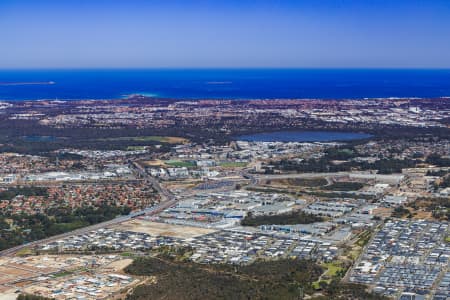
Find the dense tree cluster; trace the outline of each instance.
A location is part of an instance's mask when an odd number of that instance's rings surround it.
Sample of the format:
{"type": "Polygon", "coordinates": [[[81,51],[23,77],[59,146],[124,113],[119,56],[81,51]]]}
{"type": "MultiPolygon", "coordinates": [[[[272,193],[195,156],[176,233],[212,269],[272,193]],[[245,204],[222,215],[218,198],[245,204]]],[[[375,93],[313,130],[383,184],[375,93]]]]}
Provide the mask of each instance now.
{"type": "Polygon", "coordinates": [[[412,217],[411,212],[406,208],[402,206],[397,206],[393,211],[391,215],[392,217],[401,218],[405,216],[412,217]]]}
{"type": "Polygon", "coordinates": [[[31,215],[19,214],[5,215],[0,217],[0,250],[6,249],[12,247],[25,243],[59,234],[112,219],[118,215],[123,215],[131,213],[129,207],[103,205],[99,207],[83,207],[73,210],[69,208],[48,209],[45,214],[39,214],[31,215]]]}
{"type": "Polygon", "coordinates": [[[428,156],[426,160],[427,163],[441,167],[450,167],[450,158],[443,157],[437,154],[432,154],[428,156]]]}
{"type": "Polygon", "coordinates": [[[438,188],[446,188],[450,187],[450,175],[446,175],[448,176],[444,176],[440,182],[435,186],[438,188]]]}
{"type": "Polygon", "coordinates": [[[276,225],[285,225],[304,224],[308,224],[316,222],[320,222],[323,221],[323,218],[310,214],[308,214],[302,211],[295,211],[295,212],[273,215],[269,215],[253,216],[252,214],[248,214],[246,217],[241,220],[241,225],[246,226],[276,225]]]}
{"type": "Polygon", "coordinates": [[[311,285],[320,275],[323,271],[321,267],[312,262],[300,260],[285,260],[261,262],[257,262],[247,266],[234,267],[229,265],[201,265],[189,262],[174,262],[166,259],[156,258],[137,258],[126,270],[129,274],[139,275],[156,276],[158,284],[143,285],[136,287],[132,294],[128,296],[128,300],[135,299],[182,299],[186,300],[193,299],[298,299],[300,289],[311,291],[311,285]]]}
{"type": "Polygon", "coordinates": [[[10,200],[17,196],[18,195],[22,195],[26,197],[33,196],[41,196],[46,197],[48,196],[48,192],[47,188],[43,187],[35,187],[30,186],[26,187],[11,187],[7,189],[0,192],[0,200],[10,200]]]}
{"type": "Polygon", "coordinates": [[[325,284],[322,289],[323,296],[316,297],[310,298],[313,300],[327,300],[331,299],[336,300],[384,300],[389,299],[378,294],[367,292],[367,287],[363,285],[347,283],[343,283],[338,280],[332,280],[329,284],[325,284]]]}
{"type": "Polygon", "coordinates": [[[440,177],[444,176],[448,174],[450,174],[450,172],[445,170],[428,170],[426,174],[426,176],[433,176],[440,177]]]}
{"type": "Polygon", "coordinates": [[[417,162],[416,160],[406,159],[401,160],[399,159],[379,159],[372,163],[366,162],[348,161],[338,164],[333,163],[332,159],[326,156],[319,159],[311,159],[299,162],[293,160],[283,159],[279,161],[271,161],[270,164],[281,170],[288,171],[294,171],[298,173],[308,172],[317,172],[315,173],[348,171],[356,169],[357,170],[378,170],[378,173],[385,174],[400,173],[403,168],[411,168],[416,166],[417,162]]]}

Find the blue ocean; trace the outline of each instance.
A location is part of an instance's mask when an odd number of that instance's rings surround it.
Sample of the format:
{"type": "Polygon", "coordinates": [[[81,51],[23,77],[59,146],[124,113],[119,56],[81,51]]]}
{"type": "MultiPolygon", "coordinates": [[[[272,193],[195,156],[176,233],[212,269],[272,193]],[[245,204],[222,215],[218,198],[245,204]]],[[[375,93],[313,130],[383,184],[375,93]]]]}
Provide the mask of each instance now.
{"type": "Polygon", "coordinates": [[[107,99],[124,98],[133,94],[183,99],[256,99],[301,98],[345,99],[399,97],[450,97],[450,70],[394,70],[372,69],[205,69],[170,69],[128,70],[0,70],[0,100],[71,99],[107,99]]]}

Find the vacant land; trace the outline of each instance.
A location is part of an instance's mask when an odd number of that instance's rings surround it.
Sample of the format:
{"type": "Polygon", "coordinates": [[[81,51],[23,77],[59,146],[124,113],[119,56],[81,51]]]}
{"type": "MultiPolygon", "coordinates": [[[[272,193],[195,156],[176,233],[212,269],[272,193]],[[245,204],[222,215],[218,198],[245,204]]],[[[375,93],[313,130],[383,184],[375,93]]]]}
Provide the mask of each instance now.
{"type": "Polygon", "coordinates": [[[160,256],[158,257],[138,258],[124,270],[133,275],[157,277],[152,284],[144,284],[136,287],[127,298],[128,300],[163,299],[232,299],[241,300],[256,299],[260,300],[283,299],[300,299],[299,295],[310,295],[317,292],[314,288],[315,284],[325,269],[327,269],[327,276],[333,278],[318,285],[321,294],[309,299],[319,300],[332,299],[346,300],[351,299],[382,300],[387,298],[366,292],[366,287],[362,285],[340,283],[340,278],[344,269],[339,265],[332,264],[320,266],[311,261],[292,259],[285,259],[273,261],[258,261],[252,264],[243,266],[217,265],[201,265],[185,261],[176,261],[167,257],[160,256]]]}
{"type": "Polygon", "coordinates": [[[158,159],[154,159],[156,160],[152,160],[140,161],[139,163],[147,167],[160,167],[165,165],[163,161],[158,159]]]}
{"type": "Polygon", "coordinates": [[[413,213],[413,217],[417,218],[421,217],[429,219],[441,220],[450,221],[450,197],[429,197],[427,198],[419,198],[413,202],[409,204],[408,209],[413,213]]]}
{"type": "Polygon", "coordinates": [[[320,222],[323,221],[323,218],[313,215],[305,213],[302,211],[295,212],[287,213],[284,214],[272,215],[254,216],[248,215],[241,221],[241,225],[246,226],[276,225],[285,225],[304,224],[308,224],[316,222],[320,222]]]}
{"type": "Polygon", "coordinates": [[[289,186],[308,187],[319,187],[323,186],[327,184],[327,180],[325,178],[321,177],[316,177],[318,178],[291,178],[285,179],[271,180],[267,182],[266,183],[266,184],[285,185],[289,186]]]}
{"type": "Polygon", "coordinates": [[[179,238],[190,238],[207,234],[217,231],[216,230],[194,227],[185,226],[153,222],[141,220],[133,220],[120,225],[120,230],[127,230],[137,232],[146,233],[152,236],[167,236],[179,238]]]}
{"type": "Polygon", "coordinates": [[[114,261],[105,267],[113,270],[116,272],[120,271],[124,269],[132,263],[134,261],[130,258],[125,258],[127,259],[123,259],[115,261],[114,261]]]}
{"type": "Polygon", "coordinates": [[[359,182],[335,182],[331,184],[323,188],[323,189],[327,190],[336,191],[355,191],[360,190],[365,185],[359,182]]]}
{"type": "Polygon", "coordinates": [[[186,262],[182,263],[160,258],[139,258],[126,268],[127,272],[134,275],[156,276],[157,284],[143,285],[136,287],[132,294],[127,299],[254,299],[298,299],[298,292],[300,287],[310,290],[311,283],[317,279],[323,271],[321,267],[311,262],[299,260],[283,260],[267,262],[257,262],[251,265],[237,268],[225,265],[202,265],[186,262]]]}

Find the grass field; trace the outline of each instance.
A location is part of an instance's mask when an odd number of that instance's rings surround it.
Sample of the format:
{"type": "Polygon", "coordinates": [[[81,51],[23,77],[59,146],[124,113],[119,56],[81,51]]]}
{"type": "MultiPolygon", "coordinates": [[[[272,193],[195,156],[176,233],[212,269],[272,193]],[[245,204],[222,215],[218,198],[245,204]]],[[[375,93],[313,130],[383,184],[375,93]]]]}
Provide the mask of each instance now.
{"type": "Polygon", "coordinates": [[[124,137],[110,138],[100,139],[98,140],[105,141],[126,141],[147,142],[156,142],[174,144],[183,144],[188,142],[190,140],[184,139],[186,138],[167,136],[140,136],[134,137],[130,136],[132,137],[124,137]]]}
{"type": "Polygon", "coordinates": [[[34,252],[31,248],[27,247],[26,247],[22,249],[17,252],[16,255],[20,257],[23,256],[28,256],[34,253],[34,252]]]}
{"type": "Polygon", "coordinates": [[[188,141],[187,139],[179,137],[161,136],[145,136],[141,137],[133,137],[132,140],[137,141],[144,141],[142,142],[149,141],[153,141],[165,143],[174,144],[178,144],[187,143],[188,141]]]}
{"type": "Polygon", "coordinates": [[[237,168],[242,167],[242,168],[247,166],[247,163],[243,162],[221,162],[220,161],[219,166],[226,168],[237,168]]]}
{"type": "Polygon", "coordinates": [[[129,151],[136,151],[145,150],[145,146],[128,146],[127,149],[129,151]]]}
{"type": "Polygon", "coordinates": [[[71,271],[61,271],[61,272],[54,274],[53,277],[56,278],[67,276],[71,275],[75,272],[71,271]]]}
{"type": "Polygon", "coordinates": [[[212,233],[217,230],[204,228],[161,223],[139,220],[135,219],[121,224],[119,227],[124,230],[135,232],[147,233],[153,236],[167,236],[179,238],[190,238],[212,233]]]}
{"type": "Polygon", "coordinates": [[[362,233],[361,233],[356,243],[358,246],[363,247],[368,243],[371,237],[372,233],[371,231],[366,231],[362,233]]]}
{"type": "Polygon", "coordinates": [[[185,167],[189,168],[196,167],[196,166],[195,162],[189,161],[183,161],[173,160],[169,160],[164,162],[167,165],[173,167],[185,167]]]}
{"type": "Polygon", "coordinates": [[[323,266],[325,270],[322,276],[326,276],[327,279],[320,279],[312,283],[312,287],[315,289],[320,289],[320,282],[325,282],[328,284],[331,282],[332,278],[338,276],[340,277],[339,272],[342,272],[344,269],[339,261],[332,261],[334,262],[325,263],[321,264],[322,268],[323,266]]]}
{"type": "Polygon", "coordinates": [[[323,266],[327,268],[326,275],[331,276],[336,276],[338,272],[343,270],[344,269],[339,262],[331,262],[329,263],[325,263],[321,266],[323,266]]]}

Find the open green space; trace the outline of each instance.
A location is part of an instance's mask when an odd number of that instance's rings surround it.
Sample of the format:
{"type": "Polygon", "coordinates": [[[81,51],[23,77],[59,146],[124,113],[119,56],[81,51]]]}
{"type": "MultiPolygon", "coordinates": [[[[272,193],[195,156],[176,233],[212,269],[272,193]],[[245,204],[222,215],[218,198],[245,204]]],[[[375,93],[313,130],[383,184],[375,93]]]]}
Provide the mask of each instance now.
{"type": "Polygon", "coordinates": [[[145,150],[145,146],[127,146],[126,150],[131,151],[138,151],[145,150]]]}
{"type": "Polygon", "coordinates": [[[338,274],[346,269],[342,267],[341,263],[337,261],[335,261],[331,262],[322,264],[322,266],[327,268],[326,272],[326,275],[331,276],[338,276],[341,274],[338,274]]]}
{"type": "Polygon", "coordinates": [[[126,257],[133,257],[136,255],[132,252],[124,252],[119,254],[121,255],[119,256],[126,257]]]}
{"type": "Polygon", "coordinates": [[[323,284],[323,283],[330,284],[333,279],[338,279],[342,278],[345,273],[346,269],[342,266],[341,262],[337,261],[331,261],[333,262],[323,263],[321,265],[325,270],[320,280],[315,281],[313,284],[313,288],[318,289],[320,289],[323,284]]]}
{"type": "Polygon", "coordinates": [[[221,162],[220,161],[219,166],[226,168],[242,168],[247,166],[247,163],[243,162],[221,162]]]}
{"type": "Polygon", "coordinates": [[[118,137],[104,138],[98,139],[96,140],[107,141],[128,141],[147,142],[156,142],[174,144],[179,144],[188,142],[188,140],[184,138],[179,137],[167,136],[132,136],[128,137],[118,137]]]}
{"type": "Polygon", "coordinates": [[[71,271],[61,271],[61,272],[54,274],[53,275],[54,278],[58,278],[68,276],[73,274],[75,272],[71,271]]]}
{"type": "Polygon", "coordinates": [[[185,167],[189,168],[196,167],[196,163],[192,161],[187,161],[171,160],[167,160],[169,161],[164,161],[165,164],[172,167],[185,167]]]}
{"type": "Polygon", "coordinates": [[[358,236],[358,240],[356,242],[357,245],[361,247],[364,247],[369,241],[371,237],[372,233],[371,231],[364,231],[358,236]]]}

